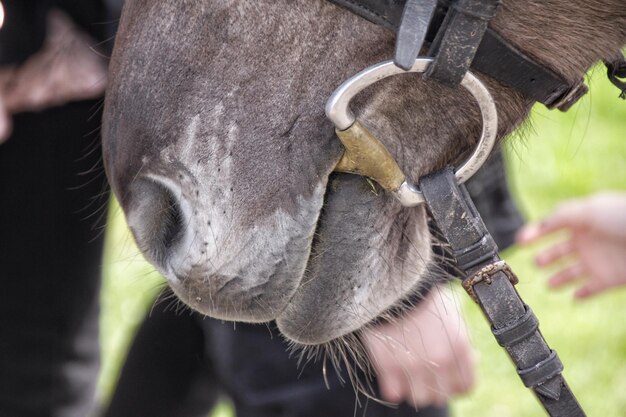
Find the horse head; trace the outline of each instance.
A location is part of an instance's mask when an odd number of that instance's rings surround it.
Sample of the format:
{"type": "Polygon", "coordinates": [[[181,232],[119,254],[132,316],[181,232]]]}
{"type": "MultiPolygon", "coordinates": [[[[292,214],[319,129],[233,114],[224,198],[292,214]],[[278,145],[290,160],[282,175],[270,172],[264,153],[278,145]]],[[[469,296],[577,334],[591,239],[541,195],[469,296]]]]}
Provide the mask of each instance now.
{"type": "MultiPolygon", "coordinates": [[[[376,185],[359,176],[332,173],[343,151],[323,110],[327,98],[342,81],[366,67],[393,55],[393,34],[325,0],[161,0],[127,0],[112,60],[103,129],[106,171],[143,255],[165,276],[176,294],[193,309],[220,319],[254,322],[276,321],[285,336],[301,344],[320,344],[358,330],[422,287],[442,278],[434,266],[426,211],[421,207],[406,209],[376,185]]],[[[359,95],[353,104],[357,116],[382,139],[405,173],[413,179],[465,157],[481,133],[481,117],[470,95],[409,74],[382,81],[359,95]]],[[[620,0],[532,1],[503,1],[491,27],[527,54],[572,82],[580,78],[593,62],[610,55],[626,41],[626,17],[620,0]]],[[[526,119],[533,100],[487,77],[482,77],[497,103],[500,139],[526,119]]]]}

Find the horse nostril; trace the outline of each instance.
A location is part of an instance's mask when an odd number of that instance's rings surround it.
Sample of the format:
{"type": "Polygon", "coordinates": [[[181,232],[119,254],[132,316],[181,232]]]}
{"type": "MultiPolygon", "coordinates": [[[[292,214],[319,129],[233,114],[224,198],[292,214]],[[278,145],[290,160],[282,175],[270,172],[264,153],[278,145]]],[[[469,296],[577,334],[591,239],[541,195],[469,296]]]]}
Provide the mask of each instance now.
{"type": "Polygon", "coordinates": [[[160,242],[166,250],[173,246],[180,238],[183,228],[183,216],[180,208],[169,191],[166,191],[166,195],[164,197],[164,205],[161,214],[161,221],[160,242]]]}
{"type": "Polygon", "coordinates": [[[167,261],[174,248],[182,241],[184,234],[185,215],[181,199],[176,195],[175,191],[164,185],[148,179],[137,179],[131,187],[131,193],[132,199],[130,208],[128,212],[128,224],[135,237],[139,247],[147,258],[162,268],[167,269],[167,261]]]}

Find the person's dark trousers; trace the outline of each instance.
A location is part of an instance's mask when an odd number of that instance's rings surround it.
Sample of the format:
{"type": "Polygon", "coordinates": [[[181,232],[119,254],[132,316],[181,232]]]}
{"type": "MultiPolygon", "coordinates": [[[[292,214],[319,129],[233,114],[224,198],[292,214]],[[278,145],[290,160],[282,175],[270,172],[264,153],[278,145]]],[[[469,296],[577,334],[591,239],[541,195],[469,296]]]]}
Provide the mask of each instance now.
{"type": "Polygon", "coordinates": [[[177,313],[167,302],[157,302],[151,313],[141,326],[122,371],[118,386],[105,417],[129,417],[140,416],[163,417],[204,417],[209,413],[220,393],[232,399],[238,417],[443,417],[448,415],[446,408],[427,408],[417,412],[411,407],[390,408],[360,396],[358,406],[354,389],[349,381],[342,385],[329,362],[327,375],[330,391],[326,386],[321,362],[298,366],[298,358],[288,352],[288,346],[276,330],[269,330],[273,325],[258,325],[226,323],[185,311],[177,313]]]}
{"type": "MultiPolygon", "coordinates": [[[[210,337],[207,349],[208,354],[215,362],[216,373],[234,403],[237,417],[389,417],[448,417],[447,407],[429,407],[416,411],[413,407],[402,405],[396,408],[389,407],[359,395],[359,405],[355,391],[344,369],[341,373],[342,383],[338,374],[331,364],[327,361],[326,382],[324,376],[323,361],[299,363],[299,355],[289,353],[289,347],[273,324],[265,325],[238,324],[235,328],[232,323],[225,323],[215,320],[201,320],[201,324],[210,337]]],[[[378,384],[372,380],[372,387],[378,384]]]]}
{"type": "Polygon", "coordinates": [[[99,364],[98,327],[98,300],[104,220],[107,200],[104,175],[101,165],[98,130],[100,123],[99,101],[91,101],[73,104],[39,113],[17,115],[14,120],[14,133],[8,142],[0,146],[0,417],[88,417],[92,407],[99,364]]]}
{"type": "Polygon", "coordinates": [[[173,301],[160,300],[151,308],[149,317],[143,322],[135,338],[127,357],[112,399],[104,416],[129,417],[156,417],[160,416],[177,417],[205,417],[214,405],[220,393],[211,360],[205,357],[205,335],[196,314],[187,311],[177,314],[174,308],[167,308],[173,301]]]}

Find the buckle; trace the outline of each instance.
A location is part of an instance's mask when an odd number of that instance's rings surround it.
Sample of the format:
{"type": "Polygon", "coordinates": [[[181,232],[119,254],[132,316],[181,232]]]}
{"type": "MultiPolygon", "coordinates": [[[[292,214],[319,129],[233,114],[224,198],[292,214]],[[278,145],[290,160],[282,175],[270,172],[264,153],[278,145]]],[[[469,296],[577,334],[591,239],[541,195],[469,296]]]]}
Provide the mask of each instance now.
{"type": "Polygon", "coordinates": [[[514,286],[520,281],[505,261],[501,260],[496,262],[489,264],[463,280],[462,284],[465,290],[477,304],[479,301],[473,287],[480,282],[484,281],[490,284],[493,276],[494,275],[499,272],[503,272],[514,286]]]}
{"type": "Polygon", "coordinates": [[[558,108],[560,111],[565,112],[571,108],[581,98],[588,92],[588,87],[581,81],[566,91],[561,95],[555,98],[551,103],[547,104],[548,109],[552,110],[553,109],[558,108]]]}

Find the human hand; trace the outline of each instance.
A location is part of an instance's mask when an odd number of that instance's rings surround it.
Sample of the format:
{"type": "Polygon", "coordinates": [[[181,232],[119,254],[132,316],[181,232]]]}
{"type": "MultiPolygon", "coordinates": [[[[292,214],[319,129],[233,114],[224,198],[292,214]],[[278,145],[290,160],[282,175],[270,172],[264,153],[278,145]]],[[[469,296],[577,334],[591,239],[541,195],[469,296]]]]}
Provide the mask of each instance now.
{"type": "Polygon", "coordinates": [[[613,287],[626,285],[626,193],[600,193],[583,199],[571,200],[562,204],[551,214],[539,222],[526,225],[518,234],[517,241],[523,245],[527,245],[545,236],[564,229],[570,233],[566,239],[541,250],[536,257],[536,265],[543,268],[562,260],[567,262],[559,265],[559,269],[549,278],[549,285],[554,288],[578,281],[582,283],[575,293],[575,298],[585,298],[613,287]]]}
{"type": "Polygon", "coordinates": [[[20,66],[0,67],[0,144],[7,140],[11,133],[12,127],[11,118],[13,114],[29,111],[38,111],[73,101],[91,99],[99,97],[104,93],[107,72],[105,59],[97,55],[90,47],[93,41],[73,25],[69,18],[59,12],[51,12],[48,21],[48,35],[42,50],[32,56],[20,66]]]}
{"type": "Polygon", "coordinates": [[[449,292],[434,288],[424,301],[395,322],[378,325],[364,332],[363,339],[375,369],[382,399],[392,403],[406,402],[417,408],[435,405],[444,405],[453,395],[465,393],[473,387],[475,376],[475,360],[465,325],[459,314],[458,308],[449,292]]]}

